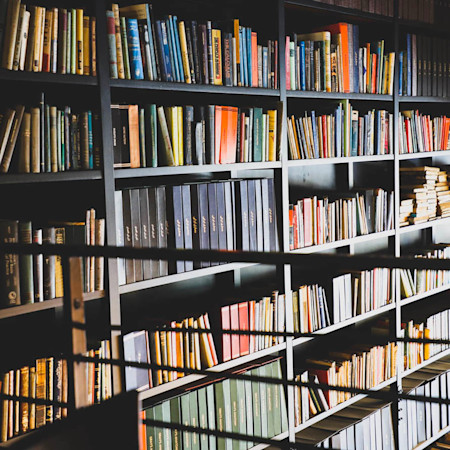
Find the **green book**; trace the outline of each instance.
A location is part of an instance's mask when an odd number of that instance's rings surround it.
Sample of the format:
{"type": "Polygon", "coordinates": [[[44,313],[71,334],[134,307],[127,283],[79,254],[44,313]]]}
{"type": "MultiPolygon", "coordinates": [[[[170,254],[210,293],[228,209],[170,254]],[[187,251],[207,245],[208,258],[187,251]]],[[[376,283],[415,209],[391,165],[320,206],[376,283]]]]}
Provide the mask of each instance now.
{"type": "MultiPolygon", "coordinates": [[[[274,393],[278,386],[270,383],[266,383],[267,399],[267,429],[268,437],[270,438],[276,435],[275,431],[275,427],[274,420],[275,422],[274,411],[274,393]]],[[[265,366],[266,377],[273,378],[274,376],[274,363],[265,366]]]]}
{"type": "MultiPolygon", "coordinates": [[[[204,429],[208,429],[208,413],[207,396],[206,387],[197,390],[198,400],[199,422],[199,427],[204,429]]],[[[200,434],[200,450],[208,450],[208,434],[200,434]]]]}
{"type": "MultiPolygon", "coordinates": [[[[280,385],[280,397],[281,419],[281,432],[284,432],[288,430],[287,408],[286,403],[285,389],[283,385],[280,385]]],[[[281,367],[281,361],[279,360],[275,362],[276,373],[276,377],[280,379],[280,380],[283,379],[281,367]]]]}
{"type": "MultiPolygon", "coordinates": [[[[259,382],[251,381],[252,389],[253,411],[253,431],[254,431],[253,435],[256,436],[261,437],[261,420],[260,397],[260,391],[259,382]]],[[[252,375],[257,376],[259,375],[259,370],[254,368],[251,372],[252,375]]]]}
{"type": "Polygon", "coordinates": [[[51,172],[51,164],[52,160],[51,155],[51,145],[50,136],[51,130],[50,107],[47,103],[44,108],[44,149],[45,165],[44,163],[45,172],[51,172]]]}
{"type": "MultiPolygon", "coordinates": [[[[219,382],[214,384],[215,402],[215,406],[217,425],[217,431],[225,431],[225,413],[224,409],[225,407],[224,390],[223,383],[219,382]]],[[[217,450],[226,450],[226,444],[224,438],[217,438],[217,450]]]]}
{"type": "Polygon", "coordinates": [[[147,165],[150,167],[158,167],[157,146],[157,119],[156,104],[148,104],[144,106],[145,114],[145,148],[147,165]]]}
{"type": "MultiPolygon", "coordinates": [[[[245,414],[246,418],[246,434],[251,436],[254,435],[253,416],[253,401],[252,382],[246,380],[244,381],[245,395],[245,402],[246,412],[245,414]]],[[[250,447],[252,443],[247,443],[248,447],[250,447]]],[[[252,372],[247,373],[250,375],[252,372]]]]}
{"type": "MultiPolygon", "coordinates": [[[[180,397],[170,398],[170,416],[172,424],[181,424],[180,397]]],[[[180,430],[172,429],[171,432],[172,442],[172,446],[173,450],[182,450],[182,437],[180,430]]]]}
{"type": "MultiPolygon", "coordinates": [[[[181,396],[181,414],[182,424],[186,426],[190,426],[190,408],[189,395],[185,394],[181,396]]],[[[192,433],[184,431],[182,434],[183,436],[183,450],[191,450],[191,435],[192,433]]]]}
{"type": "MultiPolygon", "coordinates": [[[[211,384],[206,387],[207,404],[208,420],[208,428],[211,430],[216,430],[216,414],[214,394],[214,385],[211,384]]],[[[209,446],[208,450],[217,450],[217,437],[209,435],[209,446]]]]}
{"type": "MultiPolygon", "coordinates": [[[[189,400],[190,421],[190,425],[195,428],[199,428],[199,420],[198,399],[198,395],[196,389],[188,394],[189,400]]],[[[200,450],[200,437],[198,433],[191,433],[191,446],[192,450],[200,450]]]]}
{"type": "MultiPolygon", "coordinates": [[[[163,429],[158,427],[156,428],[155,429],[155,449],[158,450],[165,450],[163,441],[164,439],[163,429]]],[[[163,409],[161,404],[154,407],[154,419],[158,421],[163,421],[163,409]]]]}
{"type": "Polygon", "coordinates": [[[76,74],[76,63],[77,59],[76,40],[76,29],[77,31],[76,22],[76,9],[71,9],[71,31],[70,35],[68,35],[70,43],[70,73],[72,74],[76,74]]]}
{"type": "Polygon", "coordinates": [[[253,157],[252,162],[262,162],[263,138],[263,112],[262,108],[255,107],[253,117],[253,157]]]}
{"type": "MultiPolygon", "coordinates": [[[[230,379],[226,379],[221,383],[223,384],[224,402],[225,408],[224,406],[225,418],[225,431],[232,432],[232,421],[231,398],[231,394],[230,379]]],[[[225,445],[226,450],[233,450],[233,443],[232,439],[227,438],[225,441],[226,447],[225,445]]]]}
{"type": "MultiPolygon", "coordinates": [[[[283,385],[273,385],[274,389],[273,390],[273,430],[274,436],[281,434],[282,430],[281,425],[281,389],[283,389],[283,385]]],[[[273,363],[275,364],[271,364],[272,370],[272,378],[280,378],[278,373],[277,366],[278,362],[273,363]]]]}
{"type": "MultiPolygon", "coordinates": [[[[239,403],[237,383],[237,379],[229,379],[230,389],[231,406],[232,432],[234,433],[239,433],[239,403]]],[[[240,441],[233,439],[232,442],[232,446],[233,450],[239,450],[240,446],[240,441]]]]}
{"type": "Polygon", "coordinates": [[[66,44],[66,73],[68,74],[72,73],[71,71],[71,67],[72,55],[71,57],[72,49],[72,10],[67,9],[67,23],[66,44]]]}
{"type": "Polygon", "coordinates": [[[140,155],[140,161],[141,167],[147,167],[146,154],[146,146],[145,123],[145,115],[144,108],[139,108],[139,133],[140,155]]]}
{"type": "MultiPolygon", "coordinates": [[[[163,446],[164,450],[172,450],[172,435],[171,431],[173,431],[169,428],[163,428],[163,446]]],[[[164,401],[161,406],[162,408],[162,418],[163,422],[171,423],[172,422],[171,417],[171,406],[170,401],[164,401]]]]}
{"type": "MultiPolygon", "coordinates": [[[[156,448],[156,428],[153,426],[147,426],[146,428],[147,440],[147,446],[148,450],[155,450],[156,448]]],[[[155,419],[154,412],[154,408],[150,408],[145,410],[145,418],[148,420],[153,420],[155,419]]]]}
{"type": "MultiPolygon", "coordinates": [[[[246,402],[245,381],[243,380],[236,380],[237,386],[238,410],[238,416],[239,422],[238,433],[245,435],[247,434],[246,402]]],[[[239,441],[239,450],[245,450],[251,446],[250,442],[244,441],[239,441]]]]}
{"type": "Polygon", "coordinates": [[[123,57],[125,76],[126,79],[129,80],[131,79],[131,75],[129,57],[128,46],[127,44],[128,42],[126,26],[126,18],[124,17],[120,17],[120,24],[122,43],[123,57]]]}
{"type": "MultiPolygon", "coordinates": [[[[268,437],[268,415],[267,406],[268,408],[267,401],[267,383],[259,383],[260,391],[260,397],[261,419],[261,433],[262,437],[268,437]]],[[[266,377],[267,376],[266,372],[267,364],[256,369],[258,375],[262,377],[266,377]]]]}

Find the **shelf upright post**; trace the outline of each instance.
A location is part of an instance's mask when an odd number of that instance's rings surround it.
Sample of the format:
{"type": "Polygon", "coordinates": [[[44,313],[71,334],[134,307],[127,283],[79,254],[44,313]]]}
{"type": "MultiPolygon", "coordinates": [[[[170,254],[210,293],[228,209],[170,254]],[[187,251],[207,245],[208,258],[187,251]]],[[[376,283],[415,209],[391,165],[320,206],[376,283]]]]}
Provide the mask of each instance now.
{"type": "MultiPolygon", "coordinates": [[[[113,138],[112,133],[111,102],[109,62],[109,52],[107,39],[106,6],[105,0],[95,0],[95,11],[97,23],[97,68],[100,100],[103,158],[103,181],[106,222],[106,244],[116,246],[116,230],[114,192],[115,188],[113,154],[113,138]]],[[[105,271],[107,278],[105,285],[105,298],[109,299],[109,313],[110,325],[121,326],[121,316],[117,258],[110,258],[105,260],[105,271]]],[[[115,395],[121,392],[122,388],[123,373],[118,366],[113,366],[112,370],[113,376],[113,394],[115,395]]],[[[116,359],[120,358],[119,331],[112,329],[110,333],[111,343],[111,356],[116,359]]]]}
{"type": "MultiPolygon", "coordinates": [[[[275,174],[274,179],[276,190],[278,200],[279,199],[277,211],[278,223],[281,229],[280,238],[280,249],[285,252],[289,252],[289,170],[287,162],[288,158],[287,147],[287,132],[286,127],[287,109],[285,53],[285,0],[278,0],[278,16],[279,80],[280,100],[282,107],[280,116],[281,126],[279,149],[281,165],[281,169],[275,169],[275,174]]],[[[291,287],[291,266],[287,264],[277,267],[277,272],[283,280],[285,296],[286,320],[286,331],[293,331],[292,302],[291,287]]],[[[294,413],[295,409],[294,386],[287,386],[287,393],[288,423],[288,441],[295,444],[295,418],[294,413]]],[[[293,337],[286,337],[286,379],[291,382],[294,378],[293,337]]]]}

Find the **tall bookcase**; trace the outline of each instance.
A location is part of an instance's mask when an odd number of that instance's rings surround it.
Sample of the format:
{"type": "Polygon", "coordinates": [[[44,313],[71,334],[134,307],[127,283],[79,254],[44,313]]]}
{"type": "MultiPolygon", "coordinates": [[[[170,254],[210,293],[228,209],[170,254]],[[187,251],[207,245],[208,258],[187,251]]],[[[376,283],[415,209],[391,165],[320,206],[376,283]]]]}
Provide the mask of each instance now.
{"type": "MultiPolygon", "coordinates": [[[[300,249],[297,253],[330,252],[357,254],[375,252],[401,257],[405,248],[447,239],[449,219],[441,219],[403,228],[399,228],[400,167],[404,165],[437,165],[450,163],[450,151],[402,155],[398,154],[399,112],[405,108],[445,113],[449,98],[398,96],[398,57],[395,66],[394,95],[328,93],[311,91],[291,91],[286,88],[285,36],[293,32],[302,33],[322,24],[343,21],[359,24],[371,36],[388,41],[398,56],[404,33],[409,32],[448,36],[448,31],[424,24],[407,22],[397,19],[398,1],[393,18],[307,0],[269,0],[262,2],[216,2],[188,1],[154,2],[166,13],[191,11],[190,15],[218,20],[244,16],[248,23],[279,42],[279,89],[270,89],[110,79],[105,11],[111,7],[105,0],[95,0],[90,7],[97,19],[98,77],[5,71],[0,69],[0,84],[7,93],[5,102],[12,104],[18,94],[31,96],[43,90],[52,98],[58,95],[89,104],[99,112],[101,120],[102,170],[40,174],[5,174],[0,177],[0,186],[5,209],[11,217],[53,215],[55,209],[63,209],[69,216],[71,211],[94,206],[106,219],[107,245],[117,245],[114,192],[118,188],[197,180],[259,176],[275,178],[280,250],[289,252],[289,204],[298,191],[321,189],[348,190],[377,183],[395,192],[395,222],[392,230],[300,249]],[[279,161],[273,162],[129,169],[114,169],[111,103],[136,102],[172,104],[203,103],[273,106],[282,105],[279,161]],[[394,114],[394,154],[292,161],[288,159],[286,114],[321,108],[347,98],[360,109],[383,108],[394,114]]],[[[182,299],[189,298],[198,307],[209,310],[208,296],[220,304],[228,295],[237,298],[243,288],[258,284],[264,277],[271,287],[286,292],[308,281],[309,273],[302,273],[288,265],[279,268],[237,263],[221,265],[120,286],[116,260],[108,260],[105,265],[105,292],[85,295],[88,323],[95,324],[88,332],[97,337],[114,339],[118,331],[109,332],[107,325],[122,326],[123,333],[145,326],[138,316],[165,314],[167,308],[187,308],[182,299]]],[[[0,310],[3,334],[14,337],[4,360],[5,369],[11,365],[18,366],[31,357],[61,350],[55,340],[63,299],[49,301],[0,310]],[[21,338],[25,337],[26,345],[18,338],[19,330],[21,338]]],[[[380,317],[389,317],[391,340],[399,336],[402,320],[414,306],[425,300],[444,303],[448,285],[438,289],[402,300],[397,286],[394,303],[321,330],[319,334],[334,337],[352,334],[354,327],[380,317]]],[[[311,338],[288,338],[284,343],[216,366],[211,370],[222,371],[240,367],[269,355],[283,354],[284,373],[289,380],[293,380],[295,370],[310,349],[311,338]]],[[[199,376],[191,375],[140,393],[144,405],[150,405],[198,382],[199,376]]],[[[333,409],[314,417],[298,427],[294,427],[294,391],[290,388],[286,389],[289,430],[275,439],[295,442],[296,434],[335,413],[333,409]]],[[[399,375],[376,387],[392,391],[394,419],[396,415],[396,392],[401,392],[403,377],[449,354],[449,350],[402,374],[401,355],[398,361],[399,375]]],[[[339,406],[339,410],[361,400],[364,396],[359,394],[339,406]]],[[[115,371],[114,392],[121,390],[120,372],[115,371]]],[[[113,347],[113,356],[121,356],[119,345],[113,347]]],[[[292,329],[292,317],[287,315],[287,330],[292,329]]],[[[428,443],[422,443],[418,448],[425,448],[428,443]]],[[[77,0],[70,3],[82,6],[77,0]]],[[[450,431],[448,426],[440,434],[450,431]]]]}

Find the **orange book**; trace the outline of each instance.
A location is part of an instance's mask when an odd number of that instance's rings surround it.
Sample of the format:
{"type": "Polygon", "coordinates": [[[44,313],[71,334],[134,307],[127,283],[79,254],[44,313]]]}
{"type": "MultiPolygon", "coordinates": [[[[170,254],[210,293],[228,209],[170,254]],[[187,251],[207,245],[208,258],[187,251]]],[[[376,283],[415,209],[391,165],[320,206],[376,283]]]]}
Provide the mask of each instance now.
{"type": "Polygon", "coordinates": [[[241,86],[240,75],[240,52],[238,51],[240,43],[239,38],[240,40],[239,25],[239,19],[234,19],[234,36],[236,44],[236,50],[237,48],[236,55],[236,61],[237,75],[238,85],[241,86]]]}
{"type": "Polygon", "coordinates": [[[214,160],[215,165],[219,162],[220,156],[221,135],[222,125],[222,106],[217,106],[216,104],[215,109],[215,137],[214,160]]]}
{"type": "Polygon", "coordinates": [[[257,52],[258,54],[257,45],[257,33],[252,31],[251,36],[251,41],[252,63],[252,87],[258,87],[258,57],[257,52]]]}
{"type": "Polygon", "coordinates": [[[138,105],[129,105],[128,109],[129,123],[129,138],[130,160],[131,168],[140,168],[140,152],[139,129],[139,116],[138,105]]]}
{"type": "MultiPolygon", "coordinates": [[[[249,330],[249,317],[248,302],[238,303],[239,317],[239,329],[242,331],[249,330]]],[[[249,335],[240,335],[240,356],[249,355],[249,335]]]]}
{"type": "MultiPolygon", "coordinates": [[[[142,450],[148,450],[147,441],[147,436],[146,431],[147,425],[146,427],[145,423],[140,422],[139,427],[140,431],[139,436],[139,449],[142,450]]],[[[141,421],[146,419],[145,415],[145,411],[141,411],[140,413],[140,417],[141,421]]]]}
{"type": "Polygon", "coordinates": [[[237,120],[238,108],[234,107],[222,106],[221,135],[219,159],[220,164],[232,163],[236,162],[236,152],[237,130],[237,120]]]}

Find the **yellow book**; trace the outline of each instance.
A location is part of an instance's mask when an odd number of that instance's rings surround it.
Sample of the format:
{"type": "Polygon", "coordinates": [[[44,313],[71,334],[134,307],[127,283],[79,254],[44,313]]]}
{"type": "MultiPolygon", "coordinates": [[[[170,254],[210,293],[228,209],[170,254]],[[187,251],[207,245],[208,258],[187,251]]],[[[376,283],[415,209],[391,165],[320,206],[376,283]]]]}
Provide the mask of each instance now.
{"type": "Polygon", "coordinates": [[[36,7],[35,17],[34,38],[34,49],[32,50],[33,54],[33,58],[32,71],[37,73],[39,70],[40,53],[41,45],[41,35],[43,39],[42,17],[45,17],[44,8],[40,7],[36,7]]]}
{"type": "MultiPolygon", "coordinates": [[[[196,367],[195,352],[195,335],[194,331],[189,333],[190,338],[189,343],[189,367],[193,369],[197,368],[196,367]]],[[[194,328],[194,321],[193,317],[187,319],[188,321],[188,328],[194,328]]]]}
{"type": "Polygon", "coordinates": [[[17,34],[19,25],[19,20],[20,8],[21,0],[9,0],[6,15],[6,20],[4,34],[3,56],[2,59],[2,67],[11,71],[13,67],[14,52],[17,34]]]}
{"type": "Polygon", "coordinates": [[[44,34],[45,24],[46,12],[46,8],[42,7],[41,21],[40,26],[40,34],[38,34],[37,40],[39,41],[38,60],[38,71],[41,72],[43,68],[43,64],[44,42],[44,34]]]}
{"type": "Polygon", "coordinates": [[[269,120],[268,135],[269,140],[268,149],[268,161],[276,161],[277,136],[277,110],[269,110],[268,113],[269,120]]]}
{"type": "Polygon", "coordinates": [[[84,15],[83,9],[76,9],[76,53],[77,51],[76,58],[76,74],[83,75],[83,64],[84,60],[83,53],[83,13],[84,15]]]}
{"type": "MultiPolygon", "coordinates": [[[[431,354],[431,344],[424,344],[424,360],[426,360],[430,358],[431,354]]],[[[424,331],[424,338],[426,339],[430,339],[431,337],[431,333],[429,328],[425,328],[424,331]]]]}
{"type": "MultiPolygon", "coordinates": [[[[112,3],[112,9],[114,16],[115,29],[116,51],[117,60],[118,78],[121,79],[125,79],[125,75],[124,64],[122,43],[121,34],[120,24],[119,7],[117,3],[112,3]]],[[[123,45],[128,45],[124,41],[123,45]]]]}
{"type": "Polygon", "coordinates": [[[21,5],[20,8],[18,23],[17,34],[14,46],[13,63],[13,70],[18,70],[20,63],[20,52],[22,47],[22,43],[26,36],[24,38],[24,28],[26,25],[27,14],[29,15],[26,10],[26,5],[21,5]]]}
{"type": "Polygon", "coordinates": [[[90,19],[88,16],[84,16],[83,19],[83,75],[90,75],[90,19]]]}
{"type": "Polygon", "coordinates": [[[213,73],[214,85],[222,85],[222,69],[221,38],[221,30],[217,29],[212,29],[212,45],[213,67],[213,73]]]}
{"type": "Polygon", "coordinates": [[[389,58],[387,57],[386,56],[384,60],[383,79],[382,94],[387,94],[387,90],[389,74],[389,58]]]}
{"type": "Polygon", "coordinates": [[[176,107],[177,111],[178,129],[178,151],[179,165],[184,165],[184,148],[183,141],[184,143],[183,136],[183,109],[181,106],[177,106],[179,107],[176,107]]]}
{"type": "Polygon", "coordinates": [[[171,135],[173,146],[173,155],[175,166],[180,166],[179,155],[179,149],[178,128],[177,107],[173,106],[175,107],[170,107],[170,115],[171,135]]]}
{"type": "Polygon", "coordinates": [[[184,21],[180,21],[178,25],[179,29],[180,43],[181,47],[181,51],[185,80],[186,83],[190,84],[192,83],[191,76],[189,61],[186,36],[185,25],[184,21]]]}
{"type": "Polygon", "coordinates": [[[390,54],[389,52],[389,75],[388,92],[386,92],[390,95],[393,95],[394,75],[395,57],[395,52],[391,52],[390,54]]]}

